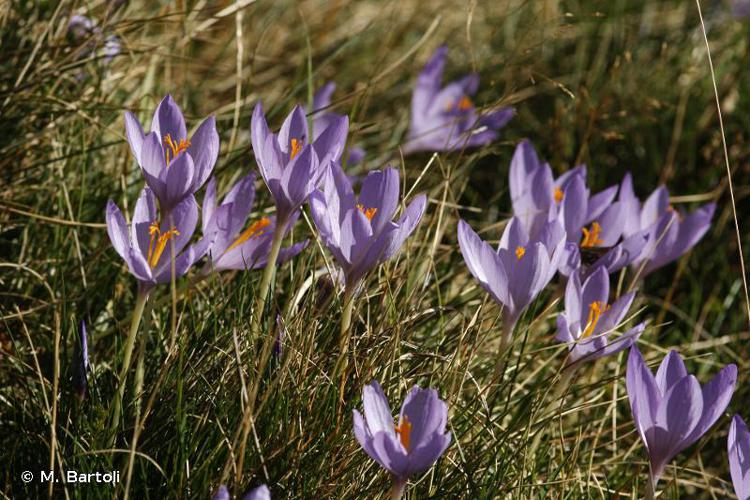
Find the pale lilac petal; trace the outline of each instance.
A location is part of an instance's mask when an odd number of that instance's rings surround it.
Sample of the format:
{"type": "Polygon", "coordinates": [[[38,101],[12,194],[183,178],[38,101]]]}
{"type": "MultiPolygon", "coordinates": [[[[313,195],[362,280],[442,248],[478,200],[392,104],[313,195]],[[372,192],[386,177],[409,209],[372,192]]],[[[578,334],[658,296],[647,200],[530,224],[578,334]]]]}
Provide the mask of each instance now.
{"type": "Polygon", "coordinates": [[[125,120],[126,136],[128,142],[135,160],[140,163],[140,155],[145,135],[138,119],[132,112],[126,110],[124,117],[125,120]]]}
{"type": "Polygon", "coordinates": [[[369,431],[373,436],[378,433],[382,432],[395,438],[394,420],[392,412],[387,399],[380,385],[377,381],[373,381],[363,389],[363,399],[364,413],[369,431]]]}
{"type": "Polygon", "coordinates": [[[676,350],[671,350],[662,361],[656,373],[656,382],[661,394],[665,394],[677,383],[688,375],[686,368],[683,361],[676,350]]]}
{"type": "Polygon", "coordinates": [[[210,175],[217,160],[219,152],[220,144],[219,136],[217,131],[214,117],[210,116],[202,122],[190,140],[192,144],[187,148],[187,152],[193,160],[195,172],[191,188],[191,192],[196,192],[206,181],[210,175]]]}
{"type": "Polygon", "coordinates": [[[182,113],[179,107],[174,101],[170,94],[164,97],[155,110],[151,126],[151,131],[156,133],[160,141],[163,141],[168,134],[174,142],[178,142],[187,138],[187,133],[185,121],[182,113]]]}

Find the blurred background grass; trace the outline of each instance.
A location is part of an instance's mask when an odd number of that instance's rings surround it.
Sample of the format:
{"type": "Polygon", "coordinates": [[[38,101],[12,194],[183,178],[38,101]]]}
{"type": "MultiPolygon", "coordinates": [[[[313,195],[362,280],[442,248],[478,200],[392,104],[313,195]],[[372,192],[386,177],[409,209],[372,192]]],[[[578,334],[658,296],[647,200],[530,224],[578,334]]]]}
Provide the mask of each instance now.
{"type": "MultiPolygon", "coordinates": [[[[650,276],[641,289],[641,317],[651,322],[640,343],[647,360],[657,361],[670,347],[679,349],[703,383],[728,361],[741,367],[738,388],[730,408],[746,417],[748,324],[717,115],[705,47],[694,2],[613,0],[333,1],[11,2],[0,5],[0,462],[0,493],[9,499],[47,496],[47,484],[20,482],[21,470],[44,471],[49,465],[53,410],[56,469],[90,472],[125,469],[136,409],[131,406],[114,450],[104,433],[123,338],[135,296],[135,283],[111,249],[102,223],[107,198],[131,210],[143,182],[124,138],[122,111],[131,108],[147,121],[160,98],[169,91],[186,112],[189,127],[208,114],[216,114],[223,147],[215,172],[222,190],[254,168],[248,127],[253,103],[262,98],[272,124],[328,80],[337,81],[333,110],[351,115],[350,142],[367,148],[367,160],[354,173],[393,164],[402,166],[407,187],[430,194],[427,215],[398,259],[372,275],[357,308],[352,374],[342,411],[332,374],[338,331],[339,301],[324,305],[325,286],[318,282],[294,305],[298,292],[324,260],[316,244],[279,272],[273,308],[285,317],[284,354],[265,375],[260,408],[242,468],[225,477],[235,494],[267,482],[275,498],[381,497],[390,479],[359,448],[351,433],[351,409],[361,407],[361,387],[376,377],[396,407],[412,384],[433,385],[448,402],[454,442],[438,465],[408,488],[413,498],[448,497],[636,497],[648,472],[645,452],[635,433],[625,395],[622,355],[582,369],[565,402],[550,413],[542,401],[565,356],[553,343],[556,285],[537,302],[519,329],[508,375],[501,385],[492,376],[501,313],[474,284],[456,247],[455,226],[459,215],[495,239],[510,210],[506,176],[514,144],[527,136],[558,173],[582,162],[588,165],[590,183],[596,190],[617,182],[630,170],[641,198],[665,182],[677,203],[720,202],[712,229],[690,255],[650,276]],[[497,143],[475,151],[401,158],[398,151],[408,124],[413,79],[435,47],[450,46],[449,78],[477,70],[481,78],[478,106],[514,105],[518,112],[497,143]],[[71,390],[77,323],[88,320],[92,373],[88,398],[80,405],[71,390]],[[73,14],[88,15],[101,30],[80,41],[67,32],[73,14]],[[119,37],[121,53],[108,62],[103,48],[108,35],[119,37]],[[542,448],[533,457],[526,452],[535,432],[546,432],[542,448]]],[[[232,437],[242,417],[244,387],[254,375],[248,370],[260,347],[247,340],[252,300],[259,272],[220,275],[179,298],[176,308],[178,355],[167,354],[172,321],[168,287],[159,290],[138,338],[146,351],[144,404],[150,411],[138,447],[130,495],[146,498],[207,498],[219,484],[225,463],[238,463],[232,437]]],[[[733,18],[727,2],[702,1],[724,117],[742,237],[746,240],[750,170],[749,24],[733,18]]],[[[728,417],[723,417],[705,439],[679,456],[662,483],[668,497],[723,497],[731,491],[725,451],[728,417]]],[[[56,485],[52,494],[59,497],[100,498],[124,495],[124,482],[117,487],[56,485]]],[[[260,208],[272,206],[265,188],[259,184],[260,208]]],[[[311,233],[306,222],[294,229],[297,240],[311,233]]]]}

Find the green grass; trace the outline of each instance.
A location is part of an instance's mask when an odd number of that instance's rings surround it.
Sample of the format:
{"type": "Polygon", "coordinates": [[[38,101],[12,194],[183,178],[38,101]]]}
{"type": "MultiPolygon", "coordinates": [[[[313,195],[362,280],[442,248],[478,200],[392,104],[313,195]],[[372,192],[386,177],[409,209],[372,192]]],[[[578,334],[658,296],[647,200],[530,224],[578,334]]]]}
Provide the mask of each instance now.
{"type": "MultiPolygon", "coordinates": [[[[413,384],[436,387],[448,404],[453,443],[437,466],[408,485],[409,498],[637,498],[647,481],[647,459],[632,422],[624,386],[624,354],[583,367],[561,403],[552,388],[565,356],[553,340],[560,287],[555,280],[520,322],[504,380],[493,377],[502,314],[466,271],[455,238],[459,215],[494,240],[509,214],[508,165],[515,143],[527,136],[558,173],[584,161],[595,190],[617,182],[630,169],[641,198],[665,181],[677,202],[718,201],[712,229],[690,255],[648,277],[639,294],[640,319],[651,322],[639,345],[650,363],[676,347],[703,383],[729,361],[741,368],[738,387],[728,412],[699,443],[678,456],[660,484],[666,498],[718,498],[730,494],[725,434],[733,412],[750,417],[743,403],[748,397],[748,321],[716,106],[696,5],[690,1],[333,1],[258,1],[218,18],[226,3],[133,1],[109,13],[104,2],[13,2],[0,8],[0,494],[12,499],[48,496],[48,484],[21,482],[21,472],[49,469],[54,414],[56,470],[126,471],[136,417],[132,373],[126,394],[125,419],[112,448],[105,429],[137,285],[110,246],[103,224],[107,198],[131,211],[143,181],[124,139],[123,109],[135,110],[146,122],[162,94],[171,93],[187,114],[190,127],[206,114],[216,113],[223,147],[215,170],[221,191],[256,167],[250,147],[249,125],[253,102],[262,99],[274,129],[294,103],[307,101],[313,86],[336,80],[335,110],[351,115],[351,141],[368,149],[367,162],[354,173],[391,164],[402,168],[407,188],[429,194],[428,213],[397,259],[372,272],[356,305],[349,376],[342,405],[334,374],[342,305],[313,274],[330,256],[315,243],[279,270],[263,333],[274,335],[276,311],[283,315],[287,331],[283,355],[262,375],[257,414],[240,470],[235,439],[262,342],[250,337],[251,311],[261,272],[225,273],[188,290],[157,289],[138,336],[146,374],[140,414],[147,417],[137,447],[129,495],[134,498],[209,498],[223,477],[235,494],[267,482],[275,498],[383,498],[390,478],[359,448],[351,429],[351,409],[361,408],[361,387],[377,378],[396,407],[413,384]],[[449,78],[474,70],[481,75],[478,105],[513,104],[519,111],[498,142],[475,151],[401,158],[397,150],[407,130],[411,91],[416,74],[437,45],[450,46],[449,78]],[[69,14],[85,11],[108,33],[120,35],[124,51],[108,66],[65,36],[69,14]],[[87,399],[79,405],[71,388],[77,324],[84,317],[89,324],[92,371],[87,399]],[[531,456],[529,448],[536,432],[544,433],[539,451],[531,456]],[[305,295],[296,296],[308,278],[313,283],[305,295]]],[[[727,3],[702,1],[724,118],[740,229],[747,242],[750,183],[749,25],[731,18],[727,3]]],[[[55,497],[100,498],[125,495],[125,481],[116,486],[55,484],[55,497]]],[[[303,219],[294,230],[295,241],[315,234],[303,219]]],[[[259,208],[273,206],[266,188],[258,182],[259,208]]]]}

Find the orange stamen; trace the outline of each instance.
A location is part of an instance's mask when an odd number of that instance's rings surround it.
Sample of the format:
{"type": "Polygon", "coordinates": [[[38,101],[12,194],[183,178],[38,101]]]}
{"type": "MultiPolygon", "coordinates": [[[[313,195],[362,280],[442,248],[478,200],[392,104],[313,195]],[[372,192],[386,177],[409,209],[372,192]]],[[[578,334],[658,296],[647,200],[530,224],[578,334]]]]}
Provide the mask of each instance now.
{"type": "Polygon", "coordinates": [[[297,154],[299,154],[302,149],[303,145],[303,141],[293,138],[291,140],[291,145],[290,160],[294,159],[295,158],[297,154]]]}
{"type": "Polygon", "coordinates": [[[525,255],[526,251],[525,247],[521,246],[517,246],[515,250],[515,254],[518,260],[522,260],[520,259],[525,255]]]}
{"type": "Polygon", "coordinates": [[[408,453],[410,449],[410,433],[412,429],[412,425],[406,415],[403,415],[398,426],[395,427],[395,431],[399,436],[401,443],[404,447],[408,453]]]}
{"type": "Polygon", "coordinates": [[[226,252],[231,250],[252,238],[258,237],[264,234],[264,228],[268,227],[271,223],[270,218],[264,217],[252,223],[227,249],[226,252]]]}
{"type": "Polygon", "coordinates": [[[553,195],[556,203],[561,203],[564,197],[564,193],[560,187],[556,187],[555,186],[553,195]]]}
{"type": "Polygon", "coordinates": [[[366,208],[361,204],[357,204],[356,206],[365,216],[370,222],[376,214],[378,210],[378,209],[374,207],[372,208],[366,208]]]}
{"type": "Polygon", "coordinates": [[[156,235],[158,234],[155,247],[150,243],[147,259],[151,268],[155,268],[159,261],[166,247],[168,241],[180,234],[177,229],[173,228],[163,233],[159,234],[158,226],[155,222],[148,228],[151,235],[151,243],[153,243],[156,235]]]}
{"type": "Polygon", "coordinates": [[[453,111],[451,110],[464,111],[468,110],[473,107],[473,103],[468,96],[464,95],[458,102],[451,102],[447,103],[445,107],[445,111],[448,112],[453,111]]]}
{"type": "Polygon", "coordinates": [[[606,310],[610,309],[610,305],[605,304],[600,301],[595,301],[590,304],[589,308],[589,312],[587,320],[586,326],[582,334],[582,338],[586,338],[592,335],[601,316],[606,310]]]}
{"type": "Polygon", "coordinates": [[[170,152],[171,154],[171,159],[173,159],[182,151],[187,149],[191,144],[189,140],[185,139],[180,139],[179,142],[172,139],[170,134],[166,134],[164,138],[164,143],[170,149],[165,149],[165,156],[167,167],[170,163],[170,152]]]}
{"type": "Polygon", "coordinates": [[[590,230],[584,227],[582,230],[584,237],[580,245],[582,249],[583,248],[590,248],[603,243],[603,241],[599,237],[602,229],[600,224],[597,222],[593,222],[590,230]]]}

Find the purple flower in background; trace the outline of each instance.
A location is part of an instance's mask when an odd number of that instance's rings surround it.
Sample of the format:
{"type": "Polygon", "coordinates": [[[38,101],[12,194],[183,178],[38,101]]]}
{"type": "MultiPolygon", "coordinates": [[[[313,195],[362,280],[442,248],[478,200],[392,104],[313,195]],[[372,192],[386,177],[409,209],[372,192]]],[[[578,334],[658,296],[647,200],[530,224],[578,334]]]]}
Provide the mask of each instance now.
{"type": "Polygon", "coordinates": [[[74,42],[78,43],[100,32],[98,27],[97,27],[95,22],[88,17],[80,14],[75,14],[70,17],[67,29],[68,35],[72,38],[74,42]]]}
{"type": "Polygon", "coordinates": [[[508,342],[517,321],[521,314],[549,282],[556,272],[565,252],[565,237],[564,232],[558,222],[552,221],[545,226],[537,239],[531,239],[522,226],[518,219],[513,217],[507,225],[496,251],[480,238],[465,221],[460,220],[458,227],[458,239],[461,251],[467,266],[472,274],[495,300],[504,306],[503,336],[504,342],[508,342]]]}
{"type": "MultiPolygon", "coordinates": [[[[331,103],[331,97],[336,87],[335,82],[328,82],[315,93],[313,97],[312,111],[313,127],[313,140],[317,140],[320,136],[329,126],[334,125],[346,116],[327,110],[331,103]]],[[[365,151],[361,148],[357,147],[350,147],[347,160],[347,165],[355,165],[360,163],[363,159],[365,155],[365,151]]]]}
{"type": "MultiPolygon", "coordinates": [[[[270,500],[271,498],[270,491],[266,485],[262,485],[245,494],[242,498],[242,500],[270,500]]],[[[230,495],[225,485],[220,485],[217,491],[212,498],[212,500],[230,500],[230,495]]]]}
{"type": "MultiPolygon", "coordinates": [[[[243,229],[252,210],[255,196],[254,174],[250,174],[236,183],[218,206],[216,198],[216,181],[212,178],[207,185],[202,212],[202,227],[204,238],[211,238],[212,242],[208,249],[210,260],[203,269],[204,274],[226,270],[259,269],[266,265],[276,227],[276,217],[261,217],[243,229]]],[[[281,249],[277,263],[279,264],[293,257],[306,247],[308,242],[306,241],[281,249]]],[[[286,232],[291,228],[299,215],[296,210],[286,227],[286,232]]]]}
{"type": "Polygon", "coordinates": [[[732,0],[732,13],[735,17],[740,18],[745,18],[750,17],[750,0],[732,0]]]}
{"type": "Polygon", "coordinates": [[[77,398],[81,401],[86,397],[87,391],[87,381],[89,366],[88,344],[86,323],[82,320],[80,324],[79,333],[79,341],[76,347],[75,354],[73,381],[73,385],[77,398]]]}
{"type": "Polygon", "coordinates": [[[565,294],[565,311],[557,317],[557,340],[568,344],[570,351],[568,362],[569,366],[581,360],[592,360],[616,353],[632,345],[644,330],[644,324],[641,323],[615,339],[611,339],[607,336],[612,333],[624,319],[634,299],[635,292],[630,292],[609,304],[610,282],[609,274],[605,267],[598,267],[581,283],[581,271],[574,272],[568,281],[565,294]]]}
{"type": "Polygon", "coordinates": [[[411,108],[411,121],[407,141],[402,150],[407,154],[418,151],[449,151],[481,146],[494,141],[498,136],[498,130],[512,118],[515,112],[513,108],[504,108],[480,115],[470,99],[477,91],[479,83],[478,75],[470,74],[441,88],[442,77],[447,55],[447,47],[440,47],[434,53],[419,75],[413,94],[411,108]]]}
{"type": "Polygon", "coordinates": [[[151,125],[151,132],[145,134],[140,123],[134,114],[128,111],[125,114],[126,135],[132,151],[143,173],[147,183],[159,201],[161,209],[168,212],[184,198],[194,193],[207,181],[218,157],[219,149],[219,138],[215,124],[215,119],[212,115],[203,121],[190,139],[187,135],[186,125],[182,112],[171,96],[167,95],[160,102],[154,113],[151,125]]]}
{"type": "Polygon", "coordinates": [[[198,218],[198,207],[194,197],[189,195],[176,205],[169,214],[160,220],[157,210],[155,197],[150,188],[144,187],[136,204],[129,233],[125,219],[117,205],[111,200],[107,203],[106,216],[108,234],[114,248],[126,263],[130,272],[147,289],[154,285],[169,282],[171,278],[171,254],[175,255],[174,266],[175,278],[184,275],[192,265],[206,253],[212,241],[211,238],[205,238],[185,249],[194,232],[198,218]]]}
{"type": "Polygon", "coordinates": [[[654,488],[668,463],[680,452],[696,442],[719,418],[729,403],[735,386],[738,368],[733,364],[726,366],[708,383],[702,388],[696,378],[688,373],[682,360],[676,351],[670,351],[659,367],[655,377],[645,363],[636,345],[630,349],[626,378],[627,390],[634,422],[639,434],[647,449],[650,461],[651,482],[654,488]]]}
{"type": "Polygon", "coordinates": [[[348,128],[348,120],[346,116],[336,117],[317,137],[310,145],[309,141],[306,117],[301,107],[297,105],[286,118],[277,136],[270,132],[263,113],[262,105],[258,103],[254,109],[251,127],[251,135],[254,154],[262,175],[275,201],[277,212],[277,219],[282,226],[286,225],[294,212],[305,202],[329,169],[332,162],[339,160],[344,149],[348,128]]]}
{"type": "Polygon", "coordinates": [[[728,436],[728,451],[730,471],[735,492],[740,500],[746,500],[750,499],[750,432],[742,418],[738,415],[735,415],[730,426],[728,436]]]}
{"type": "Polygon", "coordinates": [[[351,182],[338,163],[334,163],[326,179],[323,191],[317,190],[310,197],[311,215],[325,245],[331,252],[342,269],[346,288],[352,291],[370,269],[394,256],[420,221],[426,207],[426,195],[418,195],[406,208],[396,222],[392,220],[399,205],[400,192],[398,171],[394,168],[370,172],[363,181],[359,197],[355,196],[351,182]]]}
{"type": "Polygon", "coordinates": [[[431,467],[446,450],[451,440],[451,433],[445,431],[448,413],[446,403],[440,399],[436,390],[414,386],[407,396],[400,412],[398,425],[394,426],[394,419],[387,399],[379,383],[374,381],[363,389],[364,419],[358,410],[353,410],[353,424],[355,437],[367,454],[393,475],[395,482],[402,488],[410,476],[424,472],[431,467]]]}
{"type": "Polygon", "coordinates": [[[631,176],[629,172],[623,179],[620,189],[619,199],[626,211],[624,230],[626,236],[640,232],[649,233],[649,240],[633,263],[634,266],[642,266],[644,275],[677,259],[696,245],[708,230],[716,207],[715,203],[706,204],[689,214],[674,209],[669,202],[669,193],[665,186],[661,186],[654,191],[642,205],[634,193],[631,176]]]}

